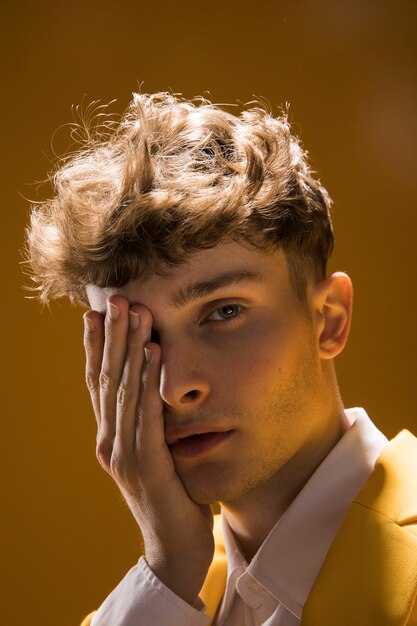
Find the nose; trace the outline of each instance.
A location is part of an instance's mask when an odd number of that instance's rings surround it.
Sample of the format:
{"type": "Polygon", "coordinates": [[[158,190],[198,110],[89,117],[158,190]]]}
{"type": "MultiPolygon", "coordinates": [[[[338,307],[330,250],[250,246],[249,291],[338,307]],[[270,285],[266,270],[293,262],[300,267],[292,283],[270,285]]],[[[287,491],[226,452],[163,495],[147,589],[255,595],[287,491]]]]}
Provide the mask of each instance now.
{"type": "Polygon", "coordinates": [[[160,392],[162,399],[166,406],[179,413],[184,413],[196,410],[202,405],[210,393],[210,385],[208,381],[207,376],[198,365],[202,362],[195,350],[189,350],[181,349],[178,345],[170,347],[164,350],[161,345],[161,354],[162,360],[161,367],[160,392]]]}

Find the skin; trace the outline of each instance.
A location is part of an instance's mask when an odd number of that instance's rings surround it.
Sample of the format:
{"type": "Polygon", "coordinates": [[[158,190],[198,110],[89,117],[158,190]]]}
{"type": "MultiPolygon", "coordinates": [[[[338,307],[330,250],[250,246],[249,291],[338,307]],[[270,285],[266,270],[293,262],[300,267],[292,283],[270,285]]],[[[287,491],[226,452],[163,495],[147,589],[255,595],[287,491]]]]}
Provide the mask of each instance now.
{"type": "Polygon", "coordinates": [[[139,526],[144,540],[146,561],[157,576],[178,595],[193,605],[202,585],[213,555],[212,516],[209,504],[219,500],[243,553],[249,561],[287,507],[348,427],[337,385],[333,359],[345,346],[351,319],[352,286],[348,275],[338,272],[325,280],[309,282],[306,303],[300,303],[291,285],[285,255],[281,250],[266,254],[242,243],[222,243],[211,249],[194,253],[185,264],[171,269],[168,276],[137,280],[117,289],[101,289],[90,284],[86,290],[92,310],[85,314],[86,377],[98,426],[97,455],[99,462],[117,483],[139,526]],[[181,427],[197,425],[202,431],[231,431],[230,436],[208,452],[188,459],[178,455],[168,445],[181,427]],[[190,285],[209,281],[230,272],[257,274],[255,278],[242,280],[180,304],[178,294],[190,285]],[[109,302],[116,307],[114,320],[108,311],[109,302]],[[158,342],[151,341],[151,331],[157,332],[158,342]]]}

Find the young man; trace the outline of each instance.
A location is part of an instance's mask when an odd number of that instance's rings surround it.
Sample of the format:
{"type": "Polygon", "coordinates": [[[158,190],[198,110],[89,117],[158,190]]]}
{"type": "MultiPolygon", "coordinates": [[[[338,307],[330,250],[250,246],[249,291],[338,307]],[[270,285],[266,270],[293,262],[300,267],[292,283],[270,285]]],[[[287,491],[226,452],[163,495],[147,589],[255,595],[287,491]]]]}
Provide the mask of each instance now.
{"type": "Polygon", "coordinates": [[[417,556],[417,440],[404,430],[389,444],[362,409],[345,410],[339,393],[333,361],[346,344],[351,317],[352,286],[344,272],[326,276],[326,264],[333,243],[328,194],[311,173],[306,157],[284,116],[276,119],[260,108],[247,109],[238,118],[206,101],[191,102],[169,94],[137,95],[122,120],[101,137],[89,132],[90,140],[55,173],[55,198],[33,210],[26,254],[42,300],[66,295],[85,304],[86,378],[98,427],[97,459],[116,482],[138,524],[144,540],[144,554],[99,609],[82,622],[94,626],[259,626],[331,626],[416,624],[417,556]],[[220,502],[222,515],[213,517],[210,504],[220,502]]]}

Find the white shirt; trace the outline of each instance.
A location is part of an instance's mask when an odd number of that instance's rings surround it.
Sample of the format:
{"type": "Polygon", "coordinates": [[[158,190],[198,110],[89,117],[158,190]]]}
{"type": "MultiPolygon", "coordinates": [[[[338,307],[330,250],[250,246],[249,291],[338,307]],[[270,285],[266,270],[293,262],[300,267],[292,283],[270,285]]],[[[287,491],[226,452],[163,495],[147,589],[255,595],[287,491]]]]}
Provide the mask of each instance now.
{"type": "MultiPolygon", "coordinates": [[[[386,438],[373,424],[363,409],[345,410],[351,425],[314,473],[271,531],[250,563],[246,562],[239,550],[223,513],[222,522],[228,566],[227,585],[216,621],[216,626],[295,626],[300,624],[303,607],[343,518],[352,501],[368,479],[381,452],[388,442],[386,438]]],[[[92,619],[91,626],[207,626],[212,618],[203,614],[205,607],[199,600],[193,608],[158,580],[147,565],[145,558],[141,557],[138,562],[126,575],[121,582],[107,598],[92,619]]]]}

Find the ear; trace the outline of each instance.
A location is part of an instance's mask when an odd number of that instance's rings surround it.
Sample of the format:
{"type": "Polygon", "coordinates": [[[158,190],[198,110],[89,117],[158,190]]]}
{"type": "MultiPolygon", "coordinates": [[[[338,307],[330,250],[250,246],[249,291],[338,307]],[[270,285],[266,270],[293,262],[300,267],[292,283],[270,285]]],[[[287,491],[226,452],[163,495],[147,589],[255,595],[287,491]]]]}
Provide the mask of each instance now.
{"type": "Polygon", "coordinates": [[[338,355],[343,349],[346,343],[350,328],[352,313],[352,303],[353,293],[351,280],[348,275],[342,272],[336,272],[318,285],[314,295],[315,300],[314,304],[317,315],[318,324],[320,357],[323,359],[331,359],[338,355]]]}

